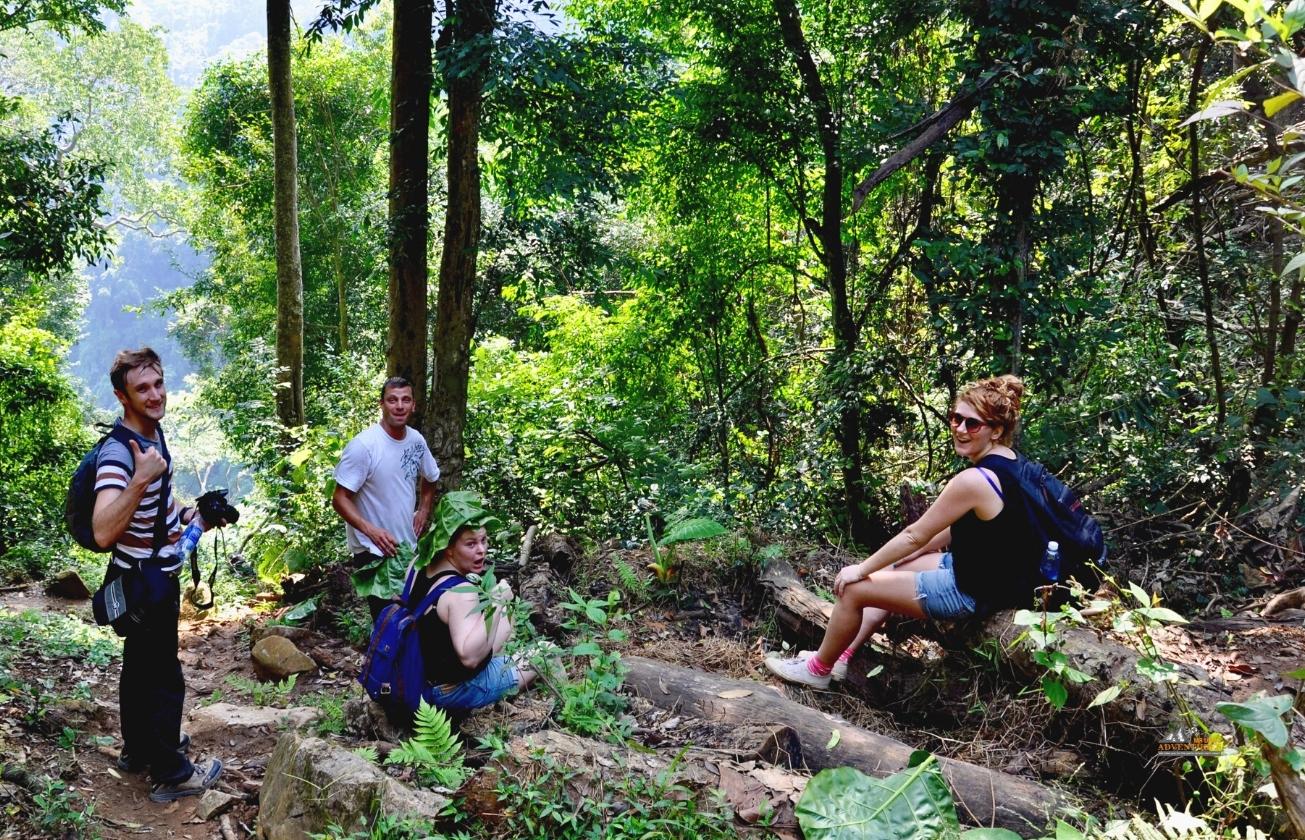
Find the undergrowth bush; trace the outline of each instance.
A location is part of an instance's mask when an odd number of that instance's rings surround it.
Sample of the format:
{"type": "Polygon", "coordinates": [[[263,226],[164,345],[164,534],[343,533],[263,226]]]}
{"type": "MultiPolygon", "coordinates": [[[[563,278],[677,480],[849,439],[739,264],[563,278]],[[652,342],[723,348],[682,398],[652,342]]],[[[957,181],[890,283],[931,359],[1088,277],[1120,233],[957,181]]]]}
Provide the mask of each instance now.
{"type": "Polygon", "coordinates": [[[0,325],[0,584],[42,577],[48,570],[54,557],[69,544],[62,519],[64,496],[68,481],[82,455],[92,444],[77,395],[60,369],[61,349],[59,341],[50,333],[9,320],[0,325]]]}

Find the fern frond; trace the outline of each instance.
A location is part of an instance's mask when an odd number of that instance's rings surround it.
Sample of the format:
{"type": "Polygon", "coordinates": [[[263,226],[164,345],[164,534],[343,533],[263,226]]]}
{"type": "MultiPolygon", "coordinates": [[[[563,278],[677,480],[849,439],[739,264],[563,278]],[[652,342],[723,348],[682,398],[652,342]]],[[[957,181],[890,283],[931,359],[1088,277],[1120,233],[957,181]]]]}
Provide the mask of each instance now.
{"type": "Polygon", "coordinates": [[[450,721],[443,711],[430,706],[423,700],[417,712],[414,727],[414,741],[430,753],[437,762],[446,763],[456,761],[461,764],[460,745],[453,733],[450,721]]]}
{"type": "Polygon", "coordinates": [[[631,566],[621,557],[614,557],[614,565],[619,583],[631,599],[644,599],[647,594],[647,582],[640,578],[631,566]]]}
{"type": "Polygon", "coordinates": [[[386,764],[410,765],[417,768],[419,776],[443,787],[456,787],[461,784],[465,774],[460,744],[453,733],[450,721],[443,711],[429,705],[422,699],[414,719],[414,736],[403,742],[387,756],[386,764]]]}

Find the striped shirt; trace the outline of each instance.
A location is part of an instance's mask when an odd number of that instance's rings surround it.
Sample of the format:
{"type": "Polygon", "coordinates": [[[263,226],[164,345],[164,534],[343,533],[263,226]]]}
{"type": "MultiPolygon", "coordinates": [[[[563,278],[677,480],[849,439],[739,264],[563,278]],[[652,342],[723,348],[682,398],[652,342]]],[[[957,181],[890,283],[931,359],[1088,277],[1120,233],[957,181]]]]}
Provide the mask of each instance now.
{"type": "MultiPolygon", "coordinates": [[[[132,568],[141,560],[149,559],[154,555],[153,538],[160,494],[163,482],[161,475],[148,486],[126,529],[113,547],[113,562],[123,568],[132,568]]],[[[134,462],[129,449],[111,436],[102,445],[98,454],[95,493],[108,489],[126,490],[134,469],[134,462]]],[[[173,571],[181,567],[182,559],[177,556],[176,546],[182,532],[179,508],[171,491],[172,461],[170,454],[166,452],[169,493],[165,504],[167,520],[166,533],[166,544],[159,552],[164,571],[173,571]]],[[[141,450],[159,446],[159,441],[145,438],[129,429],[141,450]]]]}

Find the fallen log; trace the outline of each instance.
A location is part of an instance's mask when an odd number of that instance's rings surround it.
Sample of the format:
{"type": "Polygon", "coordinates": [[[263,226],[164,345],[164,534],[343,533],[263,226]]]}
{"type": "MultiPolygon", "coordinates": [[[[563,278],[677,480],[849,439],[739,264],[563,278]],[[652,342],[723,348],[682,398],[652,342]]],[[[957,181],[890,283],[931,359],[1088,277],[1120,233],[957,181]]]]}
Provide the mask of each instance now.
{"type": "MultiPolygon", "coordinates": [[[[754,761],[736,761],[719,751],[691,748],[672,752],[641,750],[591,739],[556,730],[545,730],[511,739],[503,753],[469,779],[458,792],[465,810],[494,825],[514,810],[499,790],[504,776],[520,783],[528,778],[534,786],[555,787],[554,793],[579,808],[611,800],[607,812],[614,815],[646,798],[648,784],[663,791],[682,790],[694,796],[702,807],[714,807],[714,792],[719,791],[736,819],[751,824],[767,814],[769,828],[781,836],[797,838],[794,808],[807,782],[807,776],[754,761]],[[551,772],[562,767],[563,773],[551,772]]],[[[754,744],[750,751],[764,751],[765,744],[754,744]]]]}
{"type": "Polygon", "coordinates": [[[1271,617],[1288,610],[1297,610],[1305,606],[1305,587],[1298,588],[1281,593],[1272,598],[1266,605],[1261,614],[1265,618],[1271,617]]]}
{"type": "Polygon", "coordinates": [[[823,636],[824,630],[832,614],[833,604],[815,595],[806,588],[788,561],[778,559],[767,562],[759,579],[769,594],[775,607],[778,620],[805,645],[815,646],[823,636]]]}
{"type": "MultiPolygon", "coordinates": [[[[1103,688],[1127,680],[1130,687],[1115,701],[1099,707],[1106,723],[1122,724],[1112,731],[1112,746],[1137,753],[1144,760],[1154,755],[1156,744],[1165,733],[1182,723],[1178,710],[1179,702],[1166,686],[1138,676],[1139,653],[1103,631],[1078,627],[1059,628],[1059,650],[1067,656],[1072,666],[1092,676],[1094,681],[1068,684],[1067,711],[1086,709],[1103,688]]],[[[948,627],[948,650],[969,650],[990,639],[997,641],[1002,659],[1026,686],[1040,681],[1045,669],[1033,659],[1033,649],[1017,640],[1027,629],[1013,624],[1014,611],[1003,610],[977,622],[948,627]]],[[[768,563],[760,578],[772,595],[780,621],[802,642],[814,646],[822,638],[828,620],[824,611],[813,608],[816,602],[827,603],[808,592],[787,561],[778,558],[768,563]]],[[[1208,724],[1225,726],[1224,718],[1214,709],[1217,703],[1233,699],[1230,690],[1214,684],[1200,666],[1177,662],[1181,678],[1173,687],[1177,697],[1208,724]]],[[[876,686],[868,686],[863,676],[864,651],[852,661],[847,684],[874,701],[876,686]]]]}
{"type": "Polygon", "coordinates": [[[1209,634],[1219,634],[1228,632],[1262,628],[1274,625],[1296,625],[1305,624],[1305,610],[1293,608],[1285,608],[1270,615],[1262,613],[1258,616],[1239,615],[1228,618],[1202,618],[1192,620],[1185,628],[1190,632],[1199,632],[1209,634]]]}
{"type": "MultiPolygon", "coordinates": [[[[785,698],[777,689],[761,683],[727,678],[639,657],[625,657],[627,688],[657,706],[710,720],[741,724],[783,724],[796,733],[807,768],[813,771],[847,765],[880,778],[907,768],[913,748],[890,737],[864,730],[836,716],[820,712],[785,698]]],[[[1068,798],[1059,792],[1031,781],[952,759],[939,758],[943,774],[953,791],[960,817],[966,824],[1005,828],[1019,832],[1042,831],[1052,815],[1071,806],[1068,798]]]]}

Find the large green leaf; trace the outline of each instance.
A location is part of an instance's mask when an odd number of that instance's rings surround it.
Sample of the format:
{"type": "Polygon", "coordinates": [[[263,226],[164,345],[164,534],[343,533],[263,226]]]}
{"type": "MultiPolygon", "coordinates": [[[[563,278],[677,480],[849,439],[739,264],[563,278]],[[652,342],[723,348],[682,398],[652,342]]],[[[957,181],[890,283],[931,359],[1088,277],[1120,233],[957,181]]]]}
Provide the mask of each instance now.
{"type": "Polygon", "coordinates": [[[1293,700],[1288,694],[1270,697],[1256,697],[1241,703],[1220,703],[1215,706],[1218,711],[1242,727],[1257,733],[1273,746],[1281,748],[1286,745],[1288,738],[1288,731],[1282,720],[1282,716],[1292,708],[1293,700]]]}
{"type": "Polygon", "coordinates": [[[659,545],[664,546],[679,542],[710,539],[726,533],[726,528],[718,522],[708,518],[694,518],[675,523],[669,528],[659,541],[659,545]]]}
{"type": "Polygon", "coordinates": [[[455,532],[464,525],[483,527],[500,526],[501,522],[486,509],[482,500],[477,494],[469,491],[451,491],[442,497],[432,513],[429,530],[419,540],[420,565],[424,567],[433,560],[434,555],[447,547],[455,532]]]}
{"type": "Polygon", "coordinates": [[[407,571],[412,561],[414,551],[411,545],[405,543],[400,545],[396,554],[370,563],[353,572],[352,579],[356,592],[363,597],[371,595],[387,600],[400,596],[403,591],[407,571]]]}
{"type": "Polygon", "coordinates": [[[874,779],[853,768],[845,767],[823,770],[811,780],[797,806],[796,814],[806,840],[859,840],[864,837],[879,840],[924,840],[953,837],[960,831],[953,798],[933,756],[927,756],[917,765],[883,779],[874,779]]]}

